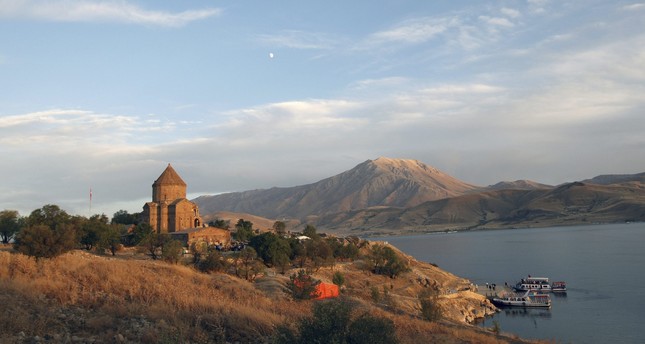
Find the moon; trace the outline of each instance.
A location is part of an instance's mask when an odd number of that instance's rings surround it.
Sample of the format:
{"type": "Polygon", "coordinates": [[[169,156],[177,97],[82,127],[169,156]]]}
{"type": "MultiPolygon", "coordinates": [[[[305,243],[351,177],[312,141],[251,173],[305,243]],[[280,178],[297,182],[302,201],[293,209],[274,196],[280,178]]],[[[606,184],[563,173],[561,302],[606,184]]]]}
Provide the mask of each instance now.
{"type": "Polygon", "coordinates": [[[269,54],[269,58],[272,59],[274,58],[274,55],[271,51],[269,54]]]}

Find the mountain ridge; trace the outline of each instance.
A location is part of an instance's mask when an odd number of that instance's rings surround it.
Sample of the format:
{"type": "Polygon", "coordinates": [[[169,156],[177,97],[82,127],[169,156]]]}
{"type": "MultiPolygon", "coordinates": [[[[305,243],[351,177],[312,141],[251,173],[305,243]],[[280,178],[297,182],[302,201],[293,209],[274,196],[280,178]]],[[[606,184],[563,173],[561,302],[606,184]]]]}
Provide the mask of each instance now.
{"type": "Polygon", "coordinates": [[[204,213],[216,211],[229,211],[241,213],[248,213],[271,218],[289,217],[302,219],[308,216],[332,212],[347,211],[378,206],[410,207],[431,200],[457,196],[480,188],[461,181],[435,168],[415,160],[382,158],[368,160],[347,171],[314,183],[292,187],[255,190],[211,196],[200,196],[194,200],[204,213]]]}
{"type": "Polygon", "coordinates": [[[252,214],[270,219],[291,220],[302,224],[313,224],[321,229],[342,234],[368,235],[423,231],[496,228],[537,227],[605,222],[645,221],[645,173],[630,175],[603,175],[581,181],[552,186],[528,180],[504,182],[482,187],[464,182],[419,161],[411,159],[394,159],[382,157],[374,160],[368,160],[347,171],[311,184],[287,188],[274,188],[211,196],[202,196],[194,200],[205,214],[225,211],[252,214]]]}

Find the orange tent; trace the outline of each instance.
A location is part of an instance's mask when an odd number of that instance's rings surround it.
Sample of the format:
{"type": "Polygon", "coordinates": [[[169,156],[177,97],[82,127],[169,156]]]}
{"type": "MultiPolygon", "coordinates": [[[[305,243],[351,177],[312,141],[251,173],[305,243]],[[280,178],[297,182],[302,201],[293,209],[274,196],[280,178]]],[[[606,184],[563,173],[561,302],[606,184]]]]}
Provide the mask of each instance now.
{"type": "Polygon", "coordinates": [[[336,284],[324,283],[322,282],[317,285],[314,293],[312,293],[313,299],[320,300],[330,298],[334,298],[339,296],[339,288],[336,284]]]}

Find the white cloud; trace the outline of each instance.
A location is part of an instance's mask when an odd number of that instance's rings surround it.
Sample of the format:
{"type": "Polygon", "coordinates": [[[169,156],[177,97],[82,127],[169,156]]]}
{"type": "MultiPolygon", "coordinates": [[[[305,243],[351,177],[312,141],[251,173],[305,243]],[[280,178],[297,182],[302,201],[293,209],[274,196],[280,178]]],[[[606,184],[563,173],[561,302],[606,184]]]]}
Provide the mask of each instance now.
{"type": "Polygon", "coordinates": [[[340,39],[334,38],[327,34],[316,33],[294,30],[290,30],[288,31],[284,31],[278,34],[270,35],[260,35],[259,40],[264,44],[270,47],[275,48],[284,47],[298,49],[312,49],[316,50],[325,49],[330,49],[339,44],[340,39]]]}
{"type": "Polygon", "coordinates": [[[641,10],[645,9],[645,3],[633,3],[635,4],[626,5],[621,8],[624,10],[632,11],[635,10],[641,10]]]}
{"type": "Polygon", "coordinates": [[[417,18],[405,21],[388,30],[377,32],[371,35],[367,40],[370,45],[394,42],[412,44],[425,42],[434,38],[457,24],[455,18],[440,18],[424,17],[422,18],[417,18]]]}
{"type": "Polygon", "coordinates": [[[508,27],[512,27],[515,25],[506,18],[498,17],[480,16],[479,19],[488,24],[498,26],[508,27]]]}
{"type": "Polygon", "coordinates": [[[61,0],[52,1],[48,0],[0,0],[0,17],[19,18],[27,18],[41,20],[68,22],[118,22],[175,27],[183,26],[193,21],[200,20],[219,15],[222,10],[215,8],[209,8],[198,10],[189,10],[175,13],[163,11],[145,9],[125,1],[83,1],[61,0]]]}
{"type": "Polygon", "coordinates": [[[518,10],[504,7],[504,8],[501,9],[501,13],[511,18],[517,18],[521,16],[521,14],[518,10]]]}

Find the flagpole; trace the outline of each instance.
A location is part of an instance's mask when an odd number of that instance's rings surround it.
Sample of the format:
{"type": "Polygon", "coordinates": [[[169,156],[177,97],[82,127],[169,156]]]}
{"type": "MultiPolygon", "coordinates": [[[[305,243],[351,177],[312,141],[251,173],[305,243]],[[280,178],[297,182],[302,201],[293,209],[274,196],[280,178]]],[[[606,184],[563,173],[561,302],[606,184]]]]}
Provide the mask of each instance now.
{"type": "Polygon", "coordinates": [[[92,209],[91,211],[92,207],[92,189],[90,186],[89,193],[89,215],[91,218],[92,214],[92,209]]]}

